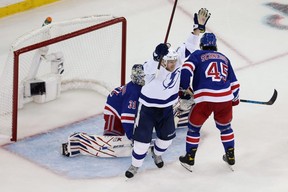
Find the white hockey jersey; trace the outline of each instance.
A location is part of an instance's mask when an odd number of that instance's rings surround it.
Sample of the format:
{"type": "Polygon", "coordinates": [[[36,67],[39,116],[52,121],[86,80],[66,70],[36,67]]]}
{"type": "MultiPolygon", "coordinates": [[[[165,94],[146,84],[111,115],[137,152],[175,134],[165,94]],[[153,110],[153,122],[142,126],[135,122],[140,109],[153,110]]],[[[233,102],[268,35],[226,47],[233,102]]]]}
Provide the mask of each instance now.
{"type": "Polygon", "coordinates": [[[178,94],[180,83],[180,77],[182,65],[189,55],[197,49],[199,49],[200,37],[192,34],[190,34],[189,38],[177,49],[178,57],[177,63],[175,67],[174,71],[170,72],[161,66],[159,70],[157,69],[158,63],[152,59],[144,64],[145,84],[142,88],[139,100],[139,102],[148,107],[155,107],[162,108],[166,107],[171,106],[177,102],[178,98],[178,94]],[[157,71],[159,73],[156,75],[157,71]]]}

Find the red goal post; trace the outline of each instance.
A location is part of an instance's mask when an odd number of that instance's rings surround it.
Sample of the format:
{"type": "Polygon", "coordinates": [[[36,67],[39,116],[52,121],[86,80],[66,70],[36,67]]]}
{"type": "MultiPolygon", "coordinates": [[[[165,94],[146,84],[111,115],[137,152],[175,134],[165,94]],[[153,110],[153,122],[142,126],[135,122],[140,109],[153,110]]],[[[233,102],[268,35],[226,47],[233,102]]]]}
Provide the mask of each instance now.
{"type": "MultiPolygon", "coordinates": [[[[78,18],[69,21],[59,22],[52,22],[51,24],[35,30],[19,38],[12,46],[1,78],[0,123],[0,134],[6,134],[11,135],[11,141],[17,141],[17,134],[19,129],[22,129],[18,122],[18,111],[25,107],[29,102],[43,103],[55,99],[47,99],[49,91],[56,95],[58,99],[61,92],[73,89],[92,89],[106,96],[112,88],[125,84],[127,23],[125,17],[116,17],[109,15],[97,15],[88,17],[78,18]],[[51,77],[46,75],[52,73],[52,62],[46,58],[50,55],[58,55],[59,51],[63,61],[57,68],[63,67],[64,72],[57,76],[56,80],[51,81],[51,77]],[[32,66],[38,51],[47,48],[45,57],[38,57],[41,63],[36,68],[32,66]],[[32,81],[37,83],[37,91],[42,93],[32,93],[32,81]],[[62,76],[60,85],[57,84],[58,76],[62,76]],[[29,79],[31,72],[34,76],[29,79]],[[27,87],[27,80],[29,80],[29,86],[27,87]],[[39,78],[42,83],[39,83],[39,78]],[[27,97],[27,90],[29,93],[27,97]],[[54,89],[57,89],[55,93],[54,89]],[[44,94],[43,90],[44,83],[44,94]]],[[[42,108],[38,106],[40,111],[42,108]]]]}

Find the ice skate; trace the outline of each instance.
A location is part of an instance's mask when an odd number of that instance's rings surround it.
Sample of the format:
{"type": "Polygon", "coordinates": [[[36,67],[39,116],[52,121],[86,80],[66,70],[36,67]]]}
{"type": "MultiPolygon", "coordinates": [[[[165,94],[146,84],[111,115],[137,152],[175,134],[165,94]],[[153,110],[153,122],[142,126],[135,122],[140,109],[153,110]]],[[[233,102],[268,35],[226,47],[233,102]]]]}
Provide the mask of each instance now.
{"type": "Polygon", "coordinates": [[[232,172],[233,170],[234,172],[234,168],[231,166],[235,164],[234,148],[229,148],[226,152],[226,153],[227,154],[223,155],[223,159],[227,164],[232,172]]]}
{"type": "Polygon", "coordinates": [[[188,153],[187,152],[185,156],[180,156],[179,159],[181,165],[189,171],[192,172],[193,169],[192,168],[194,164],[195,157],[196,151],[196,149],[192,149],[192,153],[190,154],[188,153]]]}
{"type": "Polygon", "coordinates": [[[152,157],[154,160],[155,165],[159,168],[162,168],[164,165],[164,163],[161,156],[157,156],[154,152],[154,147],[151,147],[151,151],[152,157]]]}
{"type": "Polygon", "coordinates": [[[223,156],[223,160],[229,164],[230,165],[234,165],[235,163],[234,148],[229,148],[226,152],[225,156],[224,154],[223,156]]]}
{"type": "Polygon", "coordinates": [[[127,171],[125,172],[125,176],[128,178],[132,178],[137,172],[139,168],[132,165],[131,165],[127,171]]]}

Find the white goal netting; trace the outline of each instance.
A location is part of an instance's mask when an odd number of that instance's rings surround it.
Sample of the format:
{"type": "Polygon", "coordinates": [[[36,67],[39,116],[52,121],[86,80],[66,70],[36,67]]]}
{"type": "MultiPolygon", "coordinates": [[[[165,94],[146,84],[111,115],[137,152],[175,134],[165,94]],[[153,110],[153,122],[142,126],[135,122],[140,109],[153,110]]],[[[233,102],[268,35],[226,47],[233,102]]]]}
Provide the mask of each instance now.
{"type": "MultiPolygon", "coordinates": [[[[95,91],[106,96],[112,88],[119,86],[125,82],[125,62],[126,36],[126,20],[122,17],[118,18],[110,15],[96,15],[59,22],[53,22],[20,37],[12,45],[2,74],[0,78],[1,82],[0,87],[0,134],[13,135],[12,131],[22,129],[23,123],[17,121],[22,118],[18,116],[20,111],[24,109],[30,103],[38,103],[37,110],[40,114],[45,108],[45,104],[49,102],[53,102],[59,98],[64,91],[75,89],[86,89],[95,91]],[[18,102],[17,110],[13,109],[17,103],[15,104],[16,99],[18,102]],[[56,72],[61,70],[61,74],[56,72]]],[[[32,114],[31,118],[37,118],[37,114],[32,114]]],[[[81,98],[76,102],[81,102],[81,98]]]]}

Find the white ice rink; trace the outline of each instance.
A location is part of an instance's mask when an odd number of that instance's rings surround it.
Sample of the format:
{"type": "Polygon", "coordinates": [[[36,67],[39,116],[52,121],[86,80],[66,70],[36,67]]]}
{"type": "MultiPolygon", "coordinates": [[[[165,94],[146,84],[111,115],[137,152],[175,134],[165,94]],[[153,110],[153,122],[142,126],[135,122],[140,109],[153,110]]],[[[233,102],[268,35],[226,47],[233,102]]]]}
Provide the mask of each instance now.
{"type": "MultiPolygon", "coordinates": [[[[194,172],[190,173],[180,166],[177,158],[169,162],[161,169],[156,168],[148,169],[143,168],[133,179],[126,181],[124,173],[116,176],[72,179],[62,174],[57,174],[46,166],[31,161],[0,146],[0,192],[7,192],[29,191],[34,192],[99,192],[132,191],[143,192],[152,191],[159,192],[163,191],[220,192],[226,191],[233,192],[288,192],[288,117],[287,113],[288,101],[288,8],[288,0],[244,0],[240,1],[232,0],[179,0],[168,41],[175,47],[184,41],[192,28],[193,20],[193,14],[203,7],[207,8],[212,14],[207,26],[207,31],[215,33],[218,39],[218,49],[230,58],[241,86],[240,96],[242,99],[261,100],[265,101],[270,99],[275,88],[278,92],[277,101],[271,106],[242,103],[234,109],[234,118],[232,124],[235,133],[236,151],[236,160],[235,171],[231,172],[223,163],[221,159],[223,151],[218,132],[211,117],[202,128],[202,137],[195,163],[194,172]],[[281,29],[268,25],[266,21],[273,16],[278,18],[277,22],[283,26],[281,29]],[[274,8],[269,3],[279,4],[274,8]]],[[[46,17],[50,16],[56,21],[68,20],[73,18],[98,14],[111,14],[117,16],[123,16],[128,20],[127,59],[127,70],[134,64],[143,62],[150,57],[156,45],[164,40],[173,4],[172,0],[76,0],[62,0],[52,4],[0,19],[0,70],[2,71],[10,46],[15,39],[25,33],[39,27],[46,17]]],[[[91,166],[91,175],[98,171],[93,164],[93,159],[80,158],[76,160],[87,167],[91,166]]],[[[106,163],[108,172],[120,166],[125,170],[130,166],[130,160],[124,161],[121,165],[114,166],[116,159],[110,165],[106,163]]],[[[95,114],[101,114],[105,98],[99,97],[97,101],[103,105],[95,107],[95,114]]],[[[37,129],[26,129],[22,135],[29,136],[37,134],[37,129]]],[[[38,142],[44,147],[55,144],[40,138],[38,142]]],[[[178,155],[185,154],[185,145],[178,155]]],[[[38,129],[38,134],[47,130],[38,129]]],[[[126,72],[128,80],[130,70],[126,72]]],[[[173,152],[173,145],[169,150],[173,152]]],[[[1,144],[4,140],[0,138],[1,144]]]]}

